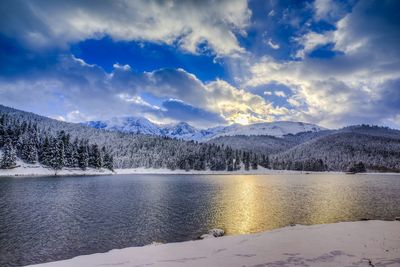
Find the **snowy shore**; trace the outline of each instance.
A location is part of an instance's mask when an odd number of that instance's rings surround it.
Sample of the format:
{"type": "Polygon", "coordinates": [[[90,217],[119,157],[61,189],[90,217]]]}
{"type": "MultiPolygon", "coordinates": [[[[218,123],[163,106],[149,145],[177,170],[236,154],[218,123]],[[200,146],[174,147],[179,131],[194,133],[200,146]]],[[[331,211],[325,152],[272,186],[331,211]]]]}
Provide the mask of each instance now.
{"type": "MultiPolygon", "coordinates": [[[[18,162],[18,167],[13,169],[0,169],[0,177],[17,177],[40,176],[88,176],[105,175],[128,174],[180,174],[203,175],[264,175],[287,174],[346,174],[343,172],[320,172],[302,171],[280,170],[273,170],[264,168],[259,166],[257,170],[252,170],[247,171],[243,169],[236,171],[213,171],[209,170],[199,171],[192,170],[188,171],[178,169],[176,170],[165,169],[143,168],[116,169],[113,171],[106,169],[98,169],[88,168],[87,170],[83,170],[76,168],[66,168],[56,171],[38,164],[26,164],[22,162],[18,162]]],[[[367,174],[387,174],[400,175],[400,173],[364,173],[367,174]]]]}
{"type": "Polygon", "coordinates": [[[135,266],[222,266],[309,266],[400,266],[400,221],[360,221],[308,226],[297,225],[292,227],[287,227],[257,234],[221,237],[212,239],[136,247],[114,250],[104,253],[80,256],[67,260],[36,265],[45,267],[112,266],[128,267],[135,266]]]}
{"type": "MultiPolygon", "coordinates": [[[[281,174],[285,174],[312,173],[310,172],[303,172],[283,170],[272,170],[260,167],[256,170],[251,170],[247,171],[243,169],[236,171],[210,171],[212,170],[198,171],[193,170],[187,171],[178,169],[176,170],[165,169],[143,168],[116,169],[113,171],[106,169],[98,169],[88,168],[86,171],[78,168],[64,168],[61,170],[56,171],[39,164],[27,164],[21,161],[17,161],[18,168],[8,169],[0,169],[0,177],[16,177],[39,176],[84,176],[105,175],[128,174],[190,174],[207,175],[211,174],[228,175],[250,175],[281,174]]],[[[328,172],[337,174],[339,172],[328,172]]]]}

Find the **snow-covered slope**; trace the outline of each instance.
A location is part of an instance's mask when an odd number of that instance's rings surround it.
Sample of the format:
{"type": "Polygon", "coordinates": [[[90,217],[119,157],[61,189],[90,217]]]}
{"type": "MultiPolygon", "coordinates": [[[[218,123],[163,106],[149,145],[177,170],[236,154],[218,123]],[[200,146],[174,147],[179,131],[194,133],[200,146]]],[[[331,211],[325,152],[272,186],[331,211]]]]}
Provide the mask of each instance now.
{"type": "Polygon", "coordinates": [[[153,135],[162,135],[159,127],[151,122],[145,118],[141,117],[117,117],[111,119],[107,121],[91,121],[83,123],[84,125],[99,129],[103,129],[128,133],[146,134],[153,135]]]}
{"type": "Polygon", "coordinates": [[[209,139],[214,138],[222,136],[236,136],[240,135],[249,136],[253,135],[260,136],[265,135],[277,137],[281,137],[288,134],[296,134],[302,132],[317,132],[325,129],[321,127],[313,124],[299,122],[281,121],[265,123],[260,123],[248,125],[242,125],[236,124],[224,127],[218,127],[207,130],[212,133],[214,133],[206,137],[209,139]]]}
{"type": "Polygon", "coordinates": [[[207,129],[198,129],[184,122],[173,125],[157,125],[144,118],[128,117],[123,117],[121,118],[114,118],[108,121],[92,121],[84,123],[86,125],[94,128],[125,132],[136,133],[165,136],[175,138],[187,140],[204,141],[223,136],[237,136],[241,135],[248,136],[254,135],[261,136],[269,135],[267,136],[281,137],[288,134],[296,134],[302,132],[317,132],[325,129],[321,127],[313,124],[299,122],[281,121],[266,123],[260,123],[249,125],[242,125],[236,124],[228,126],[220,126],[207,129]]]}
{"type": "Polygon", "coordinates": [[[178,138],[186,140],[192,140],[193,136],[195,136],[199,133],[198,129],[184,122],[180,122],[179,124],[162,127],[161,126],[160,131],[162,135],[174,138],[178,138]]]}

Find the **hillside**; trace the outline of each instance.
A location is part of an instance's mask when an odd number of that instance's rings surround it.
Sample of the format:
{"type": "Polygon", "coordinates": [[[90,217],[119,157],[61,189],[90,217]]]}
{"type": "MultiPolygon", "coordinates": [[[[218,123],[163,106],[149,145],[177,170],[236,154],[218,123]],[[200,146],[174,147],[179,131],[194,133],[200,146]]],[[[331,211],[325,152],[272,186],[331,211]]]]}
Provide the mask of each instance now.
{"type": "Polygon", "coordinates": [[[354,163],[362,162],[368,171],[400,171],[400,131],[374,126],[356,126],[334,131],[333,133],[305,142],[277,155],[273,156],[271,160],[272,167],[282,169],[296,169],[310,159],[321,159],[328,170],[341,171],[346,171],[354,163]]]}
{"type": "MultiPolygon", "coordinates": [[[[316,171],[347,171],[353,164],[361,162],[361,167],[371,171],[400,171],[400,131],[383,127],[362,125],[346,127],[338,130],[324,130],[320,129],[292,134],[286,134],[280,137],[264,135],[252,135],[218,136],[204,143],[200,143],[151,134],[137,134],[93,128],[85,125],[63,122],[0,105],[0,151],[11,151],[11,160],[14,156],[28,163],[41,163],[55,168],[70,167],[87,168],[85,167],[97,168],[108,164],[108,168],[155,168],[191,170],[224,170],[255,169],[259,166],[276,169],[316,171]]],[[[189,124],[181,123],[168,128],[169,134],[187,136],[197,132],[189,124]]],[[[3,155],[0,164],[13,166],[9,163],[5,164],[3,155]]],[[[257,131],[263,126],[257,125],[257,131]]],[[[143,123],[142,119],[136,122],[143,123]]]]}
{"type": "MultiPolygon", "coordinates": [[[[210,144],[199,144],[193,141],[189,142],[163,137],[139,134],[123,133],[91,128],[83,125],[63,122],[0,105],[0,149],[4,150],[6,145],[11,148],[19,158],[24,159],[25,149],[29,146],[32,160],[29,160],[33,163],[42,161],[47,140],[51,140],[50,151],[62,150],[63,158],[67,153],[67,146],[71,148],[75,158],[80,158],[76,155],[80,149],[85,152],[94,145],[105,150],[113,159],[113,168],[135,168],[139,167],[156,168],[181,169],[190,170],[190,169],[201,170],[207,169],[214,170],[234,170],[233,163],[258,159],[249,154],[238,151],[234,151],[228,147],[222,147],[210,144]]],[[[79,164],[72,163],[76,168],[79,164]]]]}
{"type": "Polygon", "coordinates": [[[335,131],[329,130],[324,130],[316,132],[303,132],[295,134],[290,134],[279,137],[264,135],[244,136],[246,135],[230,136],[222,136],[206,141],[209,143],[220,145],[230,146],[231,148],[246,151],[252,151],[256,153],[262,154],[271,155],[286,151],[300,144],[316,138],[330,134],[335,131]]]}

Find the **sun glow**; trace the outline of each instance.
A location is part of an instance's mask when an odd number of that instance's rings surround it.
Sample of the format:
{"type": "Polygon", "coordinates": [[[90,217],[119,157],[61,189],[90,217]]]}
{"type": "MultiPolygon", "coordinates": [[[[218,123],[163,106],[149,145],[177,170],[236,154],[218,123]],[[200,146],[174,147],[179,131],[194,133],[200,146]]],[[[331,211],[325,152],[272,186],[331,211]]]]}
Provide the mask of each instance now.
{"type": "Polygon", "coordinates": [[[251,123],[251,119],[249,115],[247,114],[235,114],[235,115],[230,118],[229,118],[232,123],[237,123],[243,125],[247,125],[251,123]]]}

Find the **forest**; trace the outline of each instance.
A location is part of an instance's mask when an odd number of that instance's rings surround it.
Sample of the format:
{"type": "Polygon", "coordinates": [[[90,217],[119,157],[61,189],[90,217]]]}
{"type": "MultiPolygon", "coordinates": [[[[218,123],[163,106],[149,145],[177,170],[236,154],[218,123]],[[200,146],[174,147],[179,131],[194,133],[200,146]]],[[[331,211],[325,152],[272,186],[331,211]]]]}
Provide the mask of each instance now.
{"type": "Polygon", "coordinates": [[[84,170],[88,168],[102,168],[113,169],[146,167],[145,168],[165,169],[229,171],[256,169],[260,167],[281,170],[316,171],[339,171],[360,172],[364,171],[395,172],[400,171],[400,131],[382,127],[365,125],[345,127],[341,129],[316,132],[305,132],[294,135],[287,135],[280,138],[268,136],[234,136],[220,137],[206,142],[188,141],[168,137],[129,133],[124,133],[92,128],[84,125],[64,122],[7,107],[0,105],[0,168],[16,168],[19,161],[31,164],[37,163],[55,170],[66,168],[79,168],[84,170]]]}

